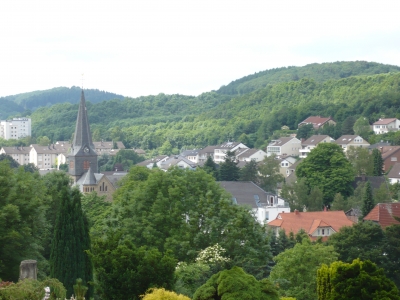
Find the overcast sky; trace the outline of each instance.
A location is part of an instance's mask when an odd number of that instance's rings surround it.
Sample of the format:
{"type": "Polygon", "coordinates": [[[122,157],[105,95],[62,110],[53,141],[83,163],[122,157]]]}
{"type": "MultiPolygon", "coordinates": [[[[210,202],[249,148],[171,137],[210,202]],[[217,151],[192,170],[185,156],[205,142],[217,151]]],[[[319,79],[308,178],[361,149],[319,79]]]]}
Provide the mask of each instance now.
{"type": "Polygon", "coordinates": [[[82,73],[84,88],[94,88],[133,97],[161,93],[195,95],[216,89],[234,80],[259,71],[286,66],[301,66],[311,63],[358,60],[364,60],[400,66],[400,0],[363,1],[287,0],[234,1],[216,0],[163,0],[85,1],[1,0],[0,5],[0,96],[10,95],[62,86],[82,86],[82,73]]]}

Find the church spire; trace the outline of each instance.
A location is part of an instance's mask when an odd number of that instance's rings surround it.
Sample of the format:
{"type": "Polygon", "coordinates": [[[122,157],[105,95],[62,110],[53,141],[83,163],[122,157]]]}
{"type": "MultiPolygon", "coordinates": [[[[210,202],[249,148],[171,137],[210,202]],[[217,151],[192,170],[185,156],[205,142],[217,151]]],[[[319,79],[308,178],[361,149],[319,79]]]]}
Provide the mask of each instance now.
{"type": "Polygon", "coordinates": [[[76,124],[74,137],[70,153],[68,157],[69,163],[69,174],[73,177],[75,182],[85,173],[91,168],[91,172],[96,173],[98,169],[97,164],[97,154],[94,146],[92,140],[88,118],[86,106],[85,101],[84,91],[82,89],[81,94],[80,104],[79,106],[76,124]]]}
{"type": "Polygon", "coordinates": [[[81,91],[81,96],[79,108],[77,118],[75,131],[74,138],[72,146],[73,154],[77,153],[81,150],[89,149],[94,151],[94,148],[91,135],[87,112],[85,101],[84,90],[81,91]]]}

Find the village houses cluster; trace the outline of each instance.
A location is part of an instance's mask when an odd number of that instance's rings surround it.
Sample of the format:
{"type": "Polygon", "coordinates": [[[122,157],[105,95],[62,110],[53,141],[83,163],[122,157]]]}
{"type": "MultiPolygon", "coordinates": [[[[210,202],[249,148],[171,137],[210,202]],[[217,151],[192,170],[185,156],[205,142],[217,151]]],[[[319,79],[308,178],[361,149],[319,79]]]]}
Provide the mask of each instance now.
{"type": "MultiPolygon", "coordinates": [[[[295,170],[301,159],[306,157],[319,143],[337,143],[345,153],[352,147],[361,147],[371,149],[378,148],[381,152],[384,163],[384,170],[390,170],[388,177],[391,183],[400,182],[400,157],[400,146],[393,146],[383,142],[371,145],[359,135],[344,135],[335,140],[327,135],[314,135],[305,140],[300,140],[294,136],[282,137],[270,143],[265,150],[248,148],[244,143],[230,141],[214,146],[208,146],[202,149],[187,150],[177,155],[168,156],[164,154],[137,164],[151,168],[156,167],[165,171],[174,166],[193,169],[204,164],[209,157],[217,164],[224,162],[228,151],[234,153],[237,164],[240,168],[250,161],[262,162],[265,157],[273,155],[279,160],[281,174],[290,182],[291,178],[295,176],[295,170]]],[[[58,169],[61,164],[68,164],[69,172],[74,184],[84,193],[94,192],[106,196],[106,200],[111,201],[113,192],[118,188],[117,182],[126,175],[126,171],[98,172],[97,157],[103,154],[114,155],[121,149],[126,149],[122,142],[92,142],[87,115],[84,95],[82,91],[73,143],[60,141],[44,146],[34,144],[27,147],[2,147],[0,153],[10,156],[21,165],[32,163],[41,170],[58,169]]],[[[352,210],[348,212],[341,211],[301,212],[297,211],[291,212],[288,203],[278,195],[265,191],[252,182],[230,181],[220,181],[219,185],[232,195],[232,203],[240,205],[245,205],[252,210],[256,219],[262,224],[268,224],[278,234],[279,229],[284,229],[287,233],[291,231],[296,232],[300,229],[304,229],[313,241],[319,237],[326,238],[344,226],[351,226],[355,220],[352,210]]],[[[7,139],[16,139],[31,135],[31,120],[27,118],[20,118],[0,122],[0,137],[7,139]]],[[[400,216],[400,203],[386,203],[377,205],[365,219],[371,220],[379,223],[383,220],[388,221],[383,226],[396,222],[391,216],[395,215],[400,216]]],[[[376,135],[395,130],[400,130],[400,121],[396,119],[380,119],[371,126],[376,135]]],[[[335,125],[335,121],[331,118],[325,118],[318,116],[311,116],[299,124],[299,127],[308,124],[312,124],[315,130],[327,124],[335,125]]],[[[144,150],[136,149],[137,154],[144,154],[144,150]]]]}

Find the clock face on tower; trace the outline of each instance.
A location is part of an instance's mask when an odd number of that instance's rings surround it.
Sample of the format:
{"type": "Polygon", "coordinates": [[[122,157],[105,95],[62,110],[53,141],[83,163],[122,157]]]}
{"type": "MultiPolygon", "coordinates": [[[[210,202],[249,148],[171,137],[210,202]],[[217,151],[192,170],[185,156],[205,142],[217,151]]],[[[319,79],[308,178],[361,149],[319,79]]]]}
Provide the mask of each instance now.
{"type": "Polygon", "coordinates": [[[85,145],[84,152],[87,153],[89,152],[89,148],[86,146],[85,145]]]}

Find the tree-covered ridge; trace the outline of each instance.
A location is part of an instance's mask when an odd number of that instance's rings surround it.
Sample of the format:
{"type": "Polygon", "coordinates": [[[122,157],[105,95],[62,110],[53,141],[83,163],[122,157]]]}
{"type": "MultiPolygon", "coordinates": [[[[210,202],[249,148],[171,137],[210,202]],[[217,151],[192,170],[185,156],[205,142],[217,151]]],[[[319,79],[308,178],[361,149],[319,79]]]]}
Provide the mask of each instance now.
{"type": "MultiPolygon", "coordinates": [[[[36,91],[32,92],[3,97],[0,97],[0,109],[6,103],[11,106],[6,110],[0,110],[4,113],[0,115],[1,118],[5,118],[11,115],[20,114],[29,114],[29,110],[33,111],[41,107],[47,107],[59,103],[73,103],[71,104],[79,103],[81,88],[74,86],[70,88],[64,87],[59,87],[47,90],[36,91]]],[[[102,101],[114,99],[121,99],[125,98],[121,95],[95,89],[87,89],[85,92],[85,99],[93,103],[98,103],[102,101]]]]}
{"type": "MultiPolygon", "coordinates": [[[[178,95],[162,95],[106,101],[96,104],[88,103],[89,119],[94,140],[122,140],[129,147],[138,147],[151,150],[159,148],[167,141],[176,149],[187,147],[202,147],[223,142],[229,139],[245,142],[249,146],[261,147],[266,145],[266,141],[272,138],[275,131],[286,125],[292,130],[297,128],[297,124],[311,115],[331,116],[339,123],[337,134],[341,135],[340,125],[349,117],[365,116],[370,124],[383,116],[400,118],[400,73],[392,73],[367,76],[356,76],[338,80],[329,80],[321,83],[308,79],[304,79],[272,85],[245,95],[232,98],[212,92],[203,94],[197,97],[178,95]]],[[[32,114],[33,124],[33,135],[37,137],[46,135],[52,140],[69,140],[73,132],[78,106],[66,103],[40,108],[32,114]]]]}
{"type": "Polygon", "coordinates": [[[337,79],[346,78],[351,76],[364,75],[371,75],[394,72],[400,72],[400,67],[396,66],[363,61],[356,61],[354,62],[339,62],[316,64],[318,63],[311,64],[301,67],[292,66],[272,69],[255,73],[233,81],[227,85],[220,88],[217,92],[221,94],[236,95],[246,94],[269,85],[285,82],[296,81],[305,78],[313,79],[317,82],[323,82],[332,79],[337,79]]]}

